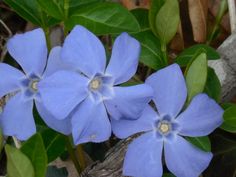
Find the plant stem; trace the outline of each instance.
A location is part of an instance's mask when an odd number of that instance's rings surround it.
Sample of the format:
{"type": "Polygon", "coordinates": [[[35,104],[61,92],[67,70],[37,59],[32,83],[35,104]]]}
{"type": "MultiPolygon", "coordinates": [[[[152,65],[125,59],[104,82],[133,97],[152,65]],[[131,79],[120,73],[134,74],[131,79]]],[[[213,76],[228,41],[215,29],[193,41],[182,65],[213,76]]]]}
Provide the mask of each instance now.
{"type": "Polygon", "coordinates": [[[49,52],[51,48],[50,33],[49,28],[43,28],[44,32],[45,32],[45,36],[48,50],[49,52]]]}
{"type": "Polygon", "coordinates": [[[12,136],[14,143],[17,149],[20,149],[21,147],[21,143],[16,137],[12,136]]]}
{"type": "Polygon", "coordinates": [[[167,66],[168,64],[168,57],[167,53],[166,46],[165,42],[162,42],[161,44],[161,48],[162,54],[164,61],[163,59],[164,63],[164,66],[167,66]]]}
{"type": "Polygon", "coordinates": [[[63,6],[64,10],[64,17],[63,23],[64,37],[65,38],[68,33],[68,31],[65,26],[65,23],[64,22],[67,21],[69,12],[69,0],[64,0],[64,8],[63,6]]]}
{"type": "Polygon", "coordinates": [[[70,137],[65,137],[67,149],[71,159],[72,160],[77,171],[79,175],[81,175],[79,174],[83,171],[82,170],[78,161],[76,157],[76,155],[74,151],[74,149],[69,138],[70,137]]]}
{"type": "Polygon", "coordinates": [[[81,144],[77,146],[76,150],[78,155],[78,160],[81,168],[83,171],[86,167],[86,164],[84,156],[83,148],[81,144]]]}
{"type": "Polygon", "coordinates": [[[227,0],[222,0],[219,8],[217,14],[214,26],[212,31],[206,43],[207,44],[209,45],[211,42],[216,36],[217,32],[219,29],[220,23],[223,17],[227,10],[227,0]]]}

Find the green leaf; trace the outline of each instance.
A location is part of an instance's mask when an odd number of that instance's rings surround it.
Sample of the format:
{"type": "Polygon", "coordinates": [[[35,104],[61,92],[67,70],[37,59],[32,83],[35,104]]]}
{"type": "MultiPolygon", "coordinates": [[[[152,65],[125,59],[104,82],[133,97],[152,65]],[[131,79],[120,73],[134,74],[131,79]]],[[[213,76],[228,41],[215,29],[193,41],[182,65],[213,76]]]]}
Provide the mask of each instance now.
{"type": "Polygon", "coordinates": [[[141,62],[151,68],[156,70],[162,68],[164,65],[162,61],[161,53],[161,49],[160,41],[154,35],[150,30],[146,31],[145,31],[134,34],[133,35],[141,44],[142,47],[140,57],[140,62],[141,62]]]}
{"type": "Polygon", "coordinates": [[[208,96],[209,96],[214,99],[218,102],[220,101],[221,93],[221,85],[219,80],[213,68],[208,67],[208,71],[206,84],[205,87],[204,92],[208,94],[208,96]]]}
{"type": "Polygon", "coordinates": [[[32,164],[28,157],[19,150],[15,148],[10,146],[11,145],[6,145],[5,148],[6,153],[7,157],[7,171],[8,177],[35,177],[33,165],[32,164]]]}
{"type": "Polygon", "coordinates": [[[34,168],[35,173],[35,177],[45,177],[46,172],[47,168],[47,156],[43,141],[43,140],[40,134],[37,133],[29,139],[22,145],[21,150],[31,161],[34,168]]]}
{"type": "Polygon", "coordinates": [[[44,131],[43,130],[42,135],[41,133],[45,145],[46,151],[48,158],[48,163],[52,162],[54,160],[62,154],[65,150],[65,144],[66,146],[65,138],[64,136],[50,129],[48,129],[44,131]]]}
{"type": "Polygon", "coordinates": [[[125,31],[128,32],[136,32],[140,31],[140,27],[137,21],[133,15],[126,9],[124,7],[117,3],[111,3],[106,2],[102,3],[90,4],[86,6],[73,12],[70,17],[66,22],[65,24],[67,29],[71,30],[75,25],[79,24],[84,26],[93,32],[98,35],[109,34],[117,34],[125,31]]]}
{"type": "Polygon", "coordinates": [[[233,103],[225,102],[227,103],[223,103],[222,102],[221,107],[225,110],[231,107],[231,106],[235,106],[234,105],[233,103]]]}
{"type": "Polygon", "coordinates": [[[64,11],[64,0],[37,0],[42,9],[49,15],[55,18],[60,20],[64,19],[65,16],[64,11]]]}
{"type": "Polygon", "coordinates": [[[175,60],[175,62],[179,64],[181,67],[186,66],[187,66],[190,61],[191,63],[191,60],[198,51],[204,51],[206,53],[208,61],[209,60],[215,60],[220,58],[220,56],[215,49],[207,45],[203,44],[198,44],[186,49],[181,53],[178,56],[175,60]]]}
{"type": "Polygon", "coordinates": [[[26,20],[31,22],[36,25],[43,27],[43,28],[48,27],[57,23],[57,21],[47,16],[46,15],[41,9],[36,0],[5,0],[3,1],[7,4],[17,12],[20,16],[26,20]]]}
{"type": "Polygon", "coordinates": [[[204,151],[209,152],[211,151],[211,144],[209,138],[206,136],[202,137],[185,137],[188,141],[197,147],[204,151]]]}
{"type": "Polygon", "coordinates": [[[179,7],[178,0],[166,0],[164,5],[163,5],[159,11],[156,16],[156,25],[155,23],[157,33],[161,40],[163,44],[168,44],[170,41],[175,35],[177,31],[180,20],[179,11],[179,7]]]}
{"type": "Polygon", "coordinates": [[[149,24],[148,13],[149,11],[147,9],[141,8],[138,8],[134,9],[130,11],[134,16],[139,23],[141,30],[142,31],[151,29],[150,28],[149,24]]]}
{"type": "Polygon", "coordinates": [[[151,3],[148,16],[149,20],[149,22],[151,29],[154,34],[158,35],[156,29],[156,18],[157,14],[163,5],[164,5],[165,1],[166,0],[151,0],[151,3]]]}
{"type": "Polygon", "coordinates": [[[190,64],[186,73],[186,82],[188,93],[187,104],[189,104],[193,97],[198,94],[202,92],[203,92],[206,83],[207,77],[207,62],[206,55],[205,53],[201,53],[201,54],[197,56],[195,60],[190,64]]]}
{"type": "Polygon", "coordinates": [[[65,167],[61,168],[58,168],[54,166],[49,166],[48,168],[46,177],[68,177],[68,173],[66,168],[65,167]]]}
{"type": "Polygon", "coordinates": [[[236,106],[235,104],[229,107],[229,108],[225,110],[224,115],[223,114],[224,121],[221,127],[223,129],[226,131],[233,133],[236,133],[236,106]]]}
{"type": "Polygon", "coordinates": [[[100,3],[106,1],[104,0],[69,0],[69,11],[72,13],[76,10],[80,9],[78,8],[83,8],[84,4],[85,5],[96,3],[100,3]]]}

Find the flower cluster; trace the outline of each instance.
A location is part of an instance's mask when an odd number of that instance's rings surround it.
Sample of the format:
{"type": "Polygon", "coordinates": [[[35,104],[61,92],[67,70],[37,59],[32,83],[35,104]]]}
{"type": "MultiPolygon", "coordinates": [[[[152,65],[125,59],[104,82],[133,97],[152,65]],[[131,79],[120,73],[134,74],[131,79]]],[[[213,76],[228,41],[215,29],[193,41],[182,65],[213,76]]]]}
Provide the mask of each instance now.
{"type": "Polygon", "coordinates": [[[72,134],[75,145],[90,142],[101,142],[109,139],[112,131],[119,138],[125,138],[139,132],[146,132],[131,143],[126,154],[123,171],[125,175],[147,177],[162,177],[162,152],[164,147],[165,162],[169,170],[178,177],[196,177],[207,167],[212,157],[211,152],[203,152],[186,141],[182,136],[196,137],[208,135],[222,123],[222,108],[205,94],[200,94],[194,97],[188,108],[182,111],[187,95],[187,91],[184,78],[178,65],[174,64],[150,75],[144,84],[125,87],[119,85],[129,80],[135,73],[137,69],[140,50],[140,43],[125,32],[117,37],[114,43],[110,60],[107,62],[105,49],[99,39],[93,34],[82,26],[76,26],[66,38],[62,47],[55,47],[51,50],[47,60],[47,47],[43,31],[39,29],[23,34],[16,35],[8,41],[7,47],[10,54],[20,65],[23,72],[6,64],[0,63],[0,74],[4,77],[0,78],[0,98],[8,94],[13,95],[6,104],[0,117],[0,124],[5,135],[14,136],[21,140],[26,140],[36,132],[36,128],[32,111],[35,105],[44,122],[53,129],[67,135],[72,134]],[[157,113],[148,103],[153,100],[157,109],[157,113]]]}

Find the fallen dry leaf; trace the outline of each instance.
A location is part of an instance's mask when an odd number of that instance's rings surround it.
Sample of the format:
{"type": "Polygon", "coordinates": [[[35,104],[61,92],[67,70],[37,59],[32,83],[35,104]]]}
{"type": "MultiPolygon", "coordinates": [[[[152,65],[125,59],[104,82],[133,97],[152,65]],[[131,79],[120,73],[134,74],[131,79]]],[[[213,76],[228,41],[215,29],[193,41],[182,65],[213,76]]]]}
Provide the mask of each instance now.
{"type": "Polygon", "coordinates": [[[205,42],[207,33],[207,29],[206,20],[208,6],[207,5],[207,0],[188,0],[188,6],[190,19],[192,27],[194,39],[195,41],[200,43],[205,42]]]}

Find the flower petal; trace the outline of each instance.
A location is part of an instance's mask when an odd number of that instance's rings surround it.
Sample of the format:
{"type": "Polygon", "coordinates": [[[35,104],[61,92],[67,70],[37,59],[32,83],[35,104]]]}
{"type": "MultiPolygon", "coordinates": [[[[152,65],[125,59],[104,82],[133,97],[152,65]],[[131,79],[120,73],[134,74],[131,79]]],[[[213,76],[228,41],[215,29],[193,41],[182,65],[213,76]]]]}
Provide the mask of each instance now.
{"type": "Polygon", "coordinates": [[[61,56],[61,47],[59,46],[56,47],[52,48],[49,55],[46,68],[44,72],[44,76],[49,76],[56,72],[56,71],[63,70],[70,70],[73,68],[67,64],[66,63],[62,61],[61,56]]]}
{"type": "Polygon", "coordinates": [[[102,44],[98,38],[92,33],[85,28],[79,25],[76,25],[70,33],[66,38],[64,44],[62,48],[62,59],[69,64],[73,65],[82,72],[86,75],[91,77],[95,75],[93,74],[99,73],[103,73],[105,69],[106,61],[106,57],[105,50],[102,44]]]}
{"type": "Polygon", "coordinates": [[[72,119],[68,118],[61,120],[59,120],[52,116],[49,112],[40,102],[37,101],[35,102],[37,110],[38,111],[40,115],[43,120],[48,126],[56,131],[61,133],[67,135],[71,134],[72,129],[71,124],[71,120],[72,119]]]}
{"type": "Polygon", "coordinates": [[[78,109],[72,117],[72,133],[75,145],[80,144],[88,142],[97,142],[95,143],[102,142],[108,140],[111,135],[111,126],[103,103],[101,102],[97,104],[94,104],[93,100],[89,97],[83,101],[79,106],[78,109]]]}
{"type": "Polygon", "coordinates": [[[0,80],[0,98],[7,94],[18,90],[19,89],[20,89],[19,83],[21,79],[25,77],[23,73],[7,64],[1,63],[0,64],[0,75],[2,76],[0,80]]]}
{"type": "Polygon", "coordinates": [[[70,71],[59,71],[42,80],[38,83],[38,88],[42,99],[42,103],[45,107],[45,108],[49,110],[54,117],[58,119],[62,119],[66,118],[69,114],[87,95],[87,89],[88,79],[78,73],[70,71]]]}
{"type": "Polygon", "coordinates": [[[169,141],[164,144],[164,147],[165,159],[167,167],[175,176],[188,177],[196,177],[200,175],[207,167],[209,164],[211,160],[213,155],[209,152],[205,152],[198,149],[192,145],[183,138],[179,136],[176,136],[176,139],[172,141],[169,141]]]}
{"type": "Polygon", "coordinates": [[[45,67],[47,58],[47,48],[45,36],[43,30],[39,28],[23,34],[17,34],[15,35],[9,40],[7,44],[7,48],[11,56],[18,62],[25,72],[25,73],[29,74],[33,73],[39,75],[41,75],[45,67]]]}
{"type": "Polygon", "coordinates": [[[105,104],[108,111],[112,118],[119,120],[120,118],[135,119],[136,119],[141,116],[142,113],[146,106],[149,102],[151,99],[153,94],[153,90],[146,84],[141,84],[139,85],[132,86],[126,87],[114,87],[114,96],[113,98],[109,100],[105,100],[105,104]]]}
{"type": "Polygon", "coordinates": [[[204,136],[210,134],[211,132],[222,124],[223,120],[223,110],[214,100],[210,98],[205,94],[200,94],[196,96],[195,96],[187,109],[182,113],[178,116],[177,120],[179,123],[181,128],[180,130],[180,134],[186,136],[193,136],[191,137],[204,136]]]}
{"type": "Polygon", "coordinates": [[[162,115],[169,114],[169,116],[173,117],[173,118],[177,116],[177,115],[181,110],[185,102],[187,95],[187,90],[184,78],[182,72],[180,68],[177,64],[173,64],[171,65],[158,71],[147,78],[146,83],[153,87],[154,93],[154,101],[161,116],[162,115]]]}
{"type": "Polygon", "coordinates": [[[157,114],[151,107],[151,106],[148,105],[144,110],[141,116],[136,120],[130,120],[124,119],[116,120],[111,118],[111,122],[113,133],[119,138],[126,138],[134,134],[141,132],[149,131],[153,128],[155,120],[157,120],[158,119],[157,114]]]}
{"type": "Polygon", "coordinates": [[[20,140],[26,140],[36,132],[36,128],[32,111],[33,107],[33,101],[31,100],[26,102],[22,101],[22,93],[18,93],[9,100],[6,104],[3,110],[3,112],[1,116],[1,122],[3,130],[4,135],[11,136],[15,136],[20,140]]]}
{"type": "Polygon", "coordinates": [[[126,33],[122,33],[121,35],[117,37],[115,41],[113,46],[111,58],[106,70],[106,74],[109,75],[113,76],[115,81],[115,85],[118,84],[123,83],[129,80],[135,73],[137,69],[138,65],[139,56],[141,47],[139,42],[135,39],[130,36],[126,33]]]}
{"type": "Polygon", "coordinates": [[[161,159],[162,155],[163,142],[158,140],[153,136],[153,132],[149,132],[151,133],[146,133],[142,135],[133,141],[128,147],[127,153],[126,153],[124,161],[123,170],[123,175],[126,176],[133,176],[138,177],[136,176],[145,177],[161,177],[163,172],[161,159]]]}

